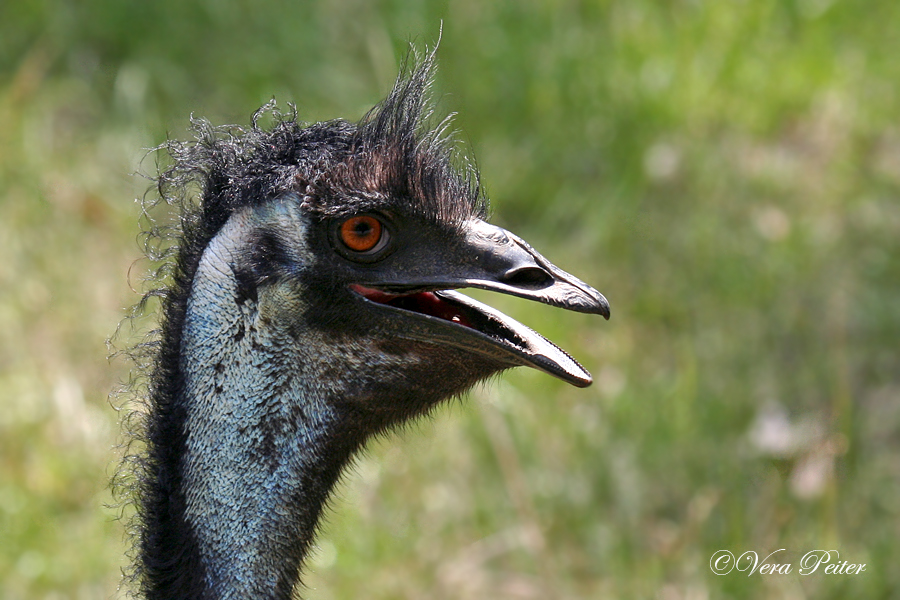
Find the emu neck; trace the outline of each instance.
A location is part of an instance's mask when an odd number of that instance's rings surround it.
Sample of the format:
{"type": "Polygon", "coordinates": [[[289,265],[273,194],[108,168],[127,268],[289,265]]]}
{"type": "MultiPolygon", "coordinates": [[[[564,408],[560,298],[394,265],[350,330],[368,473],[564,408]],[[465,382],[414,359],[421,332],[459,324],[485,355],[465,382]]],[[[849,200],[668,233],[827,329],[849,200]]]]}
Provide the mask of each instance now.
{"type": "Polygon", "coordinates": [[[321,508],[341,469],[363,438],[340,425],[345,421],[329,387],[309,383],[322,381],[323,357],[318,356],[309,340],[298,340],[296,332],[289,333],[272,311],[303,311],[298,299],[279,289],[247,298],[234,273],[253,228],[253,214],[235,215],[205,250],[191,289],[183,332],[181,370],[184,378],[185,428],[186,440],[181,472],[184,501],[184,519],[189,526],[202,570],[204,599],[289,598],[297,581],[301,562],[311,541],[321,508]]]}

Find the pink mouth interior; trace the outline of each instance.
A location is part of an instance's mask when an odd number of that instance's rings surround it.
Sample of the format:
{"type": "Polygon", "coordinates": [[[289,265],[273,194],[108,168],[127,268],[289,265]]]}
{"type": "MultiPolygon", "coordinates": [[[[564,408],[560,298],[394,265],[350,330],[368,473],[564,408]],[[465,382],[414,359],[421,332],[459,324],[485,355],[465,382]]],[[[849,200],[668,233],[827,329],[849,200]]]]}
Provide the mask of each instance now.
{"type": "Polygon", "coordinates": [[[443,300],[432,292],[421,292],[410,294],[393,294],[355,284],[351,284],[350,289],[371,301],[410,311],[428,315],[465,326],[470,328],[474,326],[458,308],[443,300]]]}

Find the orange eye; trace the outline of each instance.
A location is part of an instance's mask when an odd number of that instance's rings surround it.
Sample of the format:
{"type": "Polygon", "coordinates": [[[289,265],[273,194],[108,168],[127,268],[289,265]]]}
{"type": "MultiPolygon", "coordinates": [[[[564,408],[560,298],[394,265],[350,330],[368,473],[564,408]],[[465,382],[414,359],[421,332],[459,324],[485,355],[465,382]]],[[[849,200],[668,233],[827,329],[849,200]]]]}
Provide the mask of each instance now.
{"type": "Polygon", "coordinates": [[[366,215],[352,217],[343,222],[340,227],[340,239],[347,248],[356,252],[368,252],[377,248],[384,237],[384,230],[381,222],[373,216],[366,215]]]}

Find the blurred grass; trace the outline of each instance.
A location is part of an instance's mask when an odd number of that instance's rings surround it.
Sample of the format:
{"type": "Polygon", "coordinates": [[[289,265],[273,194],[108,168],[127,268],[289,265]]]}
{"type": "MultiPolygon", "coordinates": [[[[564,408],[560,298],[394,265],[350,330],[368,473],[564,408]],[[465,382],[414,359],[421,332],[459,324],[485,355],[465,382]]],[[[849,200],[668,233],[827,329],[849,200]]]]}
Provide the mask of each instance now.
{"type": "MultiPolygon", "coordinates": [[[[860,4],[838,0],[730,2],[568,1],[417,3],[405,1],[259,2],[6,1],[0,5],[0,596],[8,600],[115,597],[125,546],[105,486],[115,461],[116,414],[105,398],[129,366],[106,360],[104,341],[135,297],[125,279],[136,257],[137,205],[147,181],[135,176],[146,148],[183,133],[190,113],[241,124],[264,101],[297,102],[303,119],[358,118],[388,90],[409,40],[432,44],[444,19],[438,86],[440,111],[460,111],[457,124],[483,172],[497,222],[518,232],[551,258],[608,294],[614,311],[610,323],[492,295],[488,301],[547,334],[593,370],[597,383],[587,390],[570,389],[539,373],[517,369],[411,429],[373,444],[338,494],[307,579],[309,598],[900,598],[900,274],[900,44],[900,4],[884,0],[860,4]],[[714,576],[707,565],[715,550],[771,552],[782,547],[795,565],[806,550],[835,547],[846,561],[869,564],[860,576],[714,576]]],[[[130,273],[135,287],[144,263],[130,273]]]]}

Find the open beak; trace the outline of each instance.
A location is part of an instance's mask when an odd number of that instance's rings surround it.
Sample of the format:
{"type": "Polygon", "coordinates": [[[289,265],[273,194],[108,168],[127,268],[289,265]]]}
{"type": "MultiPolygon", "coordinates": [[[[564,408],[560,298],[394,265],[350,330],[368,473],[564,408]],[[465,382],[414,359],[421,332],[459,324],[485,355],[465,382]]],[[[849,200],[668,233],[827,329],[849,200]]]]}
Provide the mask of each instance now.
{"type": "Polygon", "coordinates": [[[570,274],[558,268],[514,234],[478,219],[472,219],[466,224],[464,237],[451,241],[427,257],[416,253],[405,269],[393,269],[392,273],[403,273],[386,279],[381,277],[351,285],[352,290],[367,300],[418,318],[404,320],[401,336],[433,343],[442,343],[484,355],[504,364],[529,366],[541,370],[579,387],[586,387],[592,383],[591,374],[566,352],[533,330],[499,311],[452,290],[469,287],[501,292],[573,311],[610,316],[609,304],[602,294],[570,274]]]}

